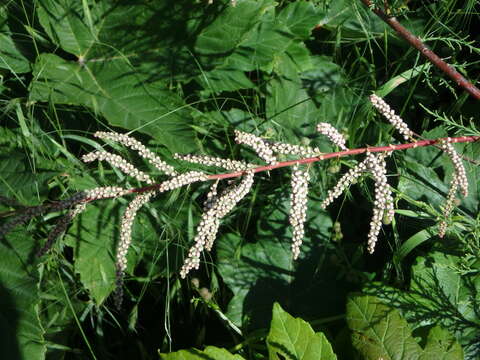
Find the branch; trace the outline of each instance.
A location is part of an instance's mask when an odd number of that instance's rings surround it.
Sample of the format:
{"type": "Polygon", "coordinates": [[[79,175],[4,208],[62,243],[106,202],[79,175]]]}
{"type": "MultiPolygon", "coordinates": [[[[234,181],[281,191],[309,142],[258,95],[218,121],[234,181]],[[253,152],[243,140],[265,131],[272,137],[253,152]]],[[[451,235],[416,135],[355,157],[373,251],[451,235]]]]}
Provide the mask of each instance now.
{"type": "MultiPolygon", "coordinates": [[[[260,166],[249,170],[212,175],[208,175],[208,180],[215,180],[239,177],[244,175],[251,170],[255,173],[263,172],[285,167],[293,166],[297,164],[307,164],[329,159],[343,157],[365,153],[388,152],[413,148],[429,146],[445,143],[457,143],[474,142],[480,140],[480,136],[464,136],[460,137],[454,137],[423,140],[403,144],[361,148],[353,149],[337,152],[329,153],[319,156],[279,162],[275,164],[271,165],[260,166]]],[[[130,189],[130,193],[141,193],[158,189],[162,185],[159,183],[143,187],[130,189]]],[[[87,202],[89,199],[85,199],[87,202]]]]}
{"type": "Polygon", "coordinates": [[[388,16],[384,11],[377,7],[369,0],[360,0],[370,9],[386,23],[398,33],[398,35],[404,39],[414,47],[436,67],[446,74],[460,86],[476,99],[480,101],[480,89],[479,89],[464,77],[450,65],[444,61],[424,44],[421,40],[400,24],[396,18],[388,16]]]}

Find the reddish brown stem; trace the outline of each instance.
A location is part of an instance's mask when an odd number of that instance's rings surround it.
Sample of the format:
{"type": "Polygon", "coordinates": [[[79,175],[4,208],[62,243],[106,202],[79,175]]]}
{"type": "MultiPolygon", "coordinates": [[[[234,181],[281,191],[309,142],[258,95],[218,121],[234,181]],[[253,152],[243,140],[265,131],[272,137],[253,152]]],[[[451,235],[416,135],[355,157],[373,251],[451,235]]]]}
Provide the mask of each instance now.
{"type": "Polygon", "coordinates": [[[386,23],[397,32],[399,36],[400,36],[413,46],[434,65],[456,82],[458,86],[462,87],[464,89],[471,95],[478,100],[480,100],[480,90],[473,84],[464,77],[450,65],[444,61],[424,44],[421,40],[400,24],[396,18],[388,16],[384,11],[379,8],[374,6],[370,0],[360,0],[386,23]]]}
{"type": "MultiPolygon", "coordinates": [[[[443,142],[456,143],[474,142],[480,140],[480,136],[462,136],[464,137],[443,138],[428,140],[420,140],[415,142],[403,144],[361,148],[353,149],[325,154],[317,157],[305,158],[281,162],[274,165],[259,166],[250,170],[255,173],[272,170],[285,167],[292,166],[296,164],[307,164],[333,158],[338,158],[370,152],[388,152],[412,148],[436,145],[443,142]]],[[[207,176],[211,180],[224,179],[238,177],[244,175],[247,171],[239,171],[207,176]]],[[[144,187],[132,189],[131,193],[140,193],[157,189],[162,184],[155,184],[144,187]]]]}

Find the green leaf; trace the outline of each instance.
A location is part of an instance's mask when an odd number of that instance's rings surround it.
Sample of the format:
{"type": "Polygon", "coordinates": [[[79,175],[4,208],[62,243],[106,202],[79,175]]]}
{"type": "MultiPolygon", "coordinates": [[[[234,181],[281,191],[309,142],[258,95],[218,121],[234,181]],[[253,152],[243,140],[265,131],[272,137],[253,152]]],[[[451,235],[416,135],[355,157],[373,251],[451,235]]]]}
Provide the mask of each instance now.
{"type": "MultiPolygon", "coordinates": [[[[465,339],[472,335],[474,330],[472,327],[475,323],[480,329],[480,319],[475,309],[480,301],[478,294],[480,294],[480,282],[478,277],[465,275],[463,276],[458,272],[461,268],[462,261],[460,257],[439,252],[434,252],[426,257],[418,257],[416,263],[412,269],[412,276],[411,291],[420,294],[424,297],[423,305],[428,307],[432,310],[437,309],[438,313],[437,320],[448,328],[456,322],[454,317],[444,316],[447,314],[456,314],[457,319],[462,321],[467,325],[470,321],[470,326],[466,326],[458,329],[457,336],[465,339]]],[[[472,265],[478,269],[480,264],[472,265]]]]}
{"type": "Polygon", "coordinates": [[[115,255],[114,251],[117,240],[115,237],[115,229],[120,220],[120,212],[119,205],[110,200],[98,205],[88,205],[86,210],[76,218],[65,237],[66,243],[74,249],[74,269],[80,276],[80,280],[98,305],[102,304],[114,288],[115,278],[115,255]]]}
{"type": "Polygon", "coordinates": [[[254,83],[248,79],[244,72],[231,67],[219,67],[211,71],[203,74],[198,77],[200,83],[204,88],[209,90],[210,92],[217,93],[224,91],[234,91],[242,89],[251,88],[255,87],[254,83]]]}
{"type": "Polygon", "coordinates": [[[407,323],[400,315],[398,311],[382,304],[379,299],[368,295],[354,296],[350,298],[347,304],[347,320],[349,327],[352,331],[352,338],[353,344],[360,352],[364,356],[365,360],[376,360],[382,358],[395,360],[406,359],[418,359],[422,351],[420,347],[412,336],[407,323]]]}
{"type": "MultiPolygon", "coordinates": [[[[85,22],[85,16],[81,1],[64,0],[40,0],[37,12],[40,23],[53,41],[64,50],[79,57],[85,56],[88,50],[90,50],[96,41],[96,34],[94,29],[87,26],[85,22]]],[[[95,8],[99,8],[98,4],[95,8]]]]}
{"type": "Polygon", "coordinates": [[[5,4],[4,6],[0,6],[0,68],[7,69],[15,73],[23,73],[31,71],[28,59],[24,55],[21,48],[16,41],[13,40],[11,32],[7,22],[8,8],[5,4]]]}
{"type": "Polygon", "coordinates": [[[328,3],[322,10],[322,15],[319,19],[319,24],[329,28],[340,28],[341,32],[340,35],[349,38],[369,38],[374,35],[381,35],[388,27],[384,22],[364,5],[355,1],[347,0],[336,0],[328,3]]]}
{"type": "Polygon", "coordinates": [[[428,63],[424,63],[426,64],[419,65],[405,71],[400,74],[395,76],[384,84],[375,92],[377,96],[382,97],[382,98],[386,96],[395,89],[399,86],[407,81],[411,80],[418,76],[422,74],[426,74],[430,69],[432,65],[428,63]]]}
{"type": "Polygon", "coordinates": [[[12,360],[44,360],[46,351],[43,339],[43,331],[39,319],[38,306],[39,302],[38,289],[38,274],[36,266],[32,264],[32,259],[35,255],[35,242],[27,232],[20,230],[9,234],[0,241],[0,331],[2,335],[0,343],[2,358],[12,360]]]}
{"type": "Polygon", "coordinates": [[[195,47],[196,51],[203,55],[226,55],[239,45],[252,28],[267,11],[275,6],[275,2],[271,0],[246,0],[238,3],[236,7],[228,6],[225,7],[223,13],[218,16],[217,19],[203,30],[198,37],[195,47]],[[223,35],[228,34],[228,36],[223,35]]]}
{"type": "Polygon", "coordinates": [[[183,350],[166,354],[160,354],[160,359],[165,360],[228,360],[240,360],[245,359],[238,355],[234,355],[230,353],[225,349],[219,348],[212,346],[207,346],[204,351],[199,350],[195,349],[183,350]]]}
{"type": "Polygon", "coordinates": [[[66,61],[53,54],[44,54],[39,56],[34,67],[34,74],[35,78],[30,88],[30,101],[51,101],[62,104],[84,105],[103,115],[111,125],[148,134],[166,146],[173,152],[188,152],[195,148],[193,132],[190,126],[190,117],[181,98],[167,89],[146,83],[125,60],[121,59],[107,62],[99,62],[83,66],[77,63],[66,61]]]}
{"type": "Polygon", "coordinates": [[[303,39],[307,39],[315,25],[317,25],[319,18],[317,10],[311,2],[298,1],[288,4],[278,15],[278,20],[287,26],[290,32],[303,39]]]}
{"type": "Polygon", "coordinates": [[[430,331],[428,335],[427,342],[423,353],[420,359],[423,360],[459,360],[464,359],[463,351],[460,345],[456,340],[450,333],[439,326],[434,326],[430,331]]]}
{"type": "Polygon", "coordinates": [[[277,75],[269,82],[267,87],[268,95],[266,99],[266,113],[269,120],[274,123],[280,125],[280,129],[294,135],[291,135],[291,140],[298,138],[298,133],[312,133],[312,129],[318,121],[319,116],[319,112],[303,85],[296,66],[291,60],[289,56],[284,54],[278,57],[275,68],[277,75]]]}
{"type": "MultiPolygon", "coordinates": [[[[5,196],[17,198],[22,204],[29,205],[38,205],[39,202],[46,197],[48,190],[48,182],[60,172],[55,171],[47,166],[44,168],[41,167],[31,168],[32,164],[28,157],[20,153],[11,151],[11,153],[7,153],[0,155],[0,193],[5,196]]],[[[43,165],[43,161],[39,161],[39,165],[43,165]]]]}
{"type": "Polygon", "coordinates": [[[403,243],[401,245],[395,252],[394,257],[394,261],[399,265],[411,251],[425,242],[437,236],[437,228],[438,227],[435,226],[419,231],[410,237],[403,243]]]}
{"type": "Polygon", "coordinates": [[[267,337],[267,346],[270,360],[289,359],[306,360],[323,359],[321,360],[337,359],[330,344],[323,333],[315,333],[309,324],[302,319],[293,317],[283,310],[279,304],[275,303],[273,307],[273,314],[270,331],[267,337]]]}

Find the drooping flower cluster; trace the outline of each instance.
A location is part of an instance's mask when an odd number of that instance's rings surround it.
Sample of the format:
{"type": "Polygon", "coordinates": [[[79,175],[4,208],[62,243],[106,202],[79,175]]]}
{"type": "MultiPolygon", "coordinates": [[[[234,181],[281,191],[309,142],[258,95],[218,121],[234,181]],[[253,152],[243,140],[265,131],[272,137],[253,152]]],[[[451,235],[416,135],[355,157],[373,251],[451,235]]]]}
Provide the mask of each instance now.
{"type": "Polygon", "coordinates": [[[372,104],[392,125],[398,130],[405,140],[414,139],[414,134],[409,128],[405,121],[399,116],[395,112],[384,100],[375,94],[374,94],[370,96],[370,100],[372,104]]]}
{"type": "Polygon", "coordinates": [[[306,218],[307,204],[308,186],[310,179],[308,169],[301,169],[297,164],[293,169],[291,181],[291,188],[292,186],[290,201],[290,209],[289,220],[292,227],[293,238],[292,239],[292,250],[293,258],[297,259],[300,253],[300,249],[304,236],[304,226],[306,218]]]}
{"type": "Polygon", "coordinates": [[[384,218],[389,223],[393,220],[394,214],[393,198],[391,194],[391,190],[387,182],[386,169],[386,165],[383,154],[379,154],[375,155],[371,154],[367,154],[367,167],[370,171],[375,181],[375,196],[372,219],[370,223],[370,230],[368,236],[368,244],[367,249],[370,253],[374,252],[375,247],[382,224],[384,218]]]}
{"type": "Polygon", "coordinates": [[[466,197],[468,196],[468,181],[465,168],[461,159],[459,155],[454,148],[452,144],[448,142],[444,142],[441,146],[442,150],[449,156],[453,164],[454,168],[454,174],[453,176],[457,184],[460,189],[463,196],[466,197]]]}
{"type": "MultiPolygon", "coordinates": [[[[445,205],[443,206],[442,213],[445,219],[449,216],[453,210],[454,206],[455,198],[458,188],[464,197],[468,197],[468,181],[463,163],[460,157],[448,139],[439,146],[451,159],[454,167],[454,172],[453,177],[450,183],[450,188],[445,205]]],[[[383,99],[374,94],[370,96],[371,103],[403,136],[405,140],[413,139],[415,135],[408,127],[408,126],[383,99]]],[[[443,237],[446,234],[447,224],[444,218],[439,225],[439,237],[443,237]]]]}
{"type": "Polygon", "coordinates": [[[67,199],[50,204],[29,207],[25,209],[22,213],[0,227],[0,239],[2,238],[16,227],[24,224],[33,218],[47,212],[59,211],[64,210],[70,208],[83,201],[88,197],[87,192],[80,192],[67,199]]]}
{"type": "Polygon", "coordinates": [[[331,124],[327,123],[319,123],[317,126],[317,131],[323,135],[327,136],[330,140],[330,141],[343,150],[347,150],[346,143],[346,141],[343,135],[334,127],[331,124]]]}
{"type": "Polygon", "coordinates": [[[86,209],[86,203],[83,202],[78,204],[59,220],[49,234],[46,242],[42,248],[38,251],[37,256],[40,257],[47,253],[52,247],[56,239],[65,232],[68,226],[73,220],[77,216],[81,213],[86,209]]]}
{"type": "Polygon", "coordinates": [[[107,186],[105,187],[99,187],[88,190],[83,191],[85,198],[89,200],[94,200],[110,198],[115,198],[123,196],[131,192],[130,191],[121,187],[107,186]]]}
{"type": "Polygon", "coordinates": [[[95,160],[106,161],[110,163],[113,166],[123,171],[125,174],[135,178],[141,182],[145,182],[149,184],[153,184],[153,181],[150,176],[140,170],[117,154],[113,154],[106,151],[95,151],[90,153],[83,155],[82,160],[87,163],[95,160]]]}
{"type": "Polygon", "coordinates": [[[273,151],[269,143],[261,138],[252,134],[246,133],[235,129],[235,140],[238,144],[242,144],[250,146],[257,154],[261,158],[267,163],[272,165],[277,163],[277,159],[273,152],[273,151]]]}
{"type": "Polygon", "coordinates": [[[441,148],[450,158],[453,164],[454,170],[450,184],[450,188],[447,197],[447,199],[442,209],[442,214],[444,218],[441,221],[439,225],[439,237],[441,238],[445,236],[447,228],[447,223],[446,218],[448,218],[453,210],[455,203],[456,195],[459,188],[463,197],[468,197],[468,180],[463,162],[451,143],[449,143],[448,140],[441,144],[441,148]]]}
{"type": "Polygon", "coordinates": [[[162,160],[139,141],[127,135],[114,132],[104,132],[98,131],[94,133],[94,137],[100,138],[104,140],[109,140],[121,143],[125,146],[137,151],[140,156],[145,159],[149,162],[156,168],[167,175],[176,175],[176,171],[173,167],[162,160]]]}
{"type": "MultiPolygon", "coordinates": [[[[87,202],[99,199],[115,198],[129,194],[138,193],[126,208],[121,221],[120,236],[116,254],[116,289],[115,301],[117,308],[121,306],[123,292],[122,288],[127,264],[127,254],[132,240],[132,228],[137,212],[157,194],[179,188],[195,182],[211,180],[217,178],[236,176],[241,172],[243,177],[240,181],[236,182],[230,180],[223,183],[217,180],[212,184],[204,202],[203,213],[196,229],[196,234],[180,272],[183,278],[193,269],[199,268],[202,251],[211,251],[220,226],[221,222],[248,193],[253,185],[255,172],[264,169],[254,169],[256,165],[241,161],[201,155],[183,155],[175,154],[175,158],[188,162],[208,166],[215,166],[237,173],[224,176],[209,176],[200,171],[190,171],[179,174],[173,167],[162,160],[137,140],[129,136],[112,132],[97,132],[94,136],[106,140],[115,141],[135,151],[152,165],[166,175],[166,179],[155,184],[152,178],[118,155],[103,151],[95,151],[83,156],[83,161],[105,160],[128,175],[150,185],[136,189],[127,189],[111,186],[82,191],[69,199],[50,204],[28,208],[20,215],[0,228],[0,237],[15,226],[47,211],[68,210],[67,214],[60,219],[49,235],[40,255],[50,249],[56,237],[64,233],[72,219],[84,210],[87,202]]],[[[367,152],[365,159],[342,176],[334,188],[330,190],[321,205],[325,208],[344,192],[346,188],[367,172],[374,180],[375,195],[372,218],[368,235],[368,251],[373,253],[383,221],[390,222],[394,215],[394,203],[391,191],[387,181],[385,153],[369,153],[367,149],[355,149],[367,152]]],[[[308,169],[297,163],[292,170],[289,219],[293,235],[291,248],[294,259],[298,258],[305,231],[306,212],[310,177],[308,169]]],[[[268,141],[255,135],[235,130],[235,139],[237,143],[250,146],[260,158],[271,165],[277,163],[277,154],[303,157],[317,157],[323,159],[320,149],[307,146],[268,141]]],[[[450,143],[447,141],[441,145],[443,150],[452,160],[455,170],[443,215],[447,218],[453,209],[455,196],[459,188],[465,197],[469,193],[466,172],[460,157],[450,143]]],[[[371,102],[395,127],[407,140],[414,135],[407,126],[382,99],[372,95],[371,102]]],[[[326,136],[337,146],[351,155],[360,151],[348,151],[345,139],[340,132],[328,123],[320,123],[317,127],[318,132],[326,136]]],[[[442,221],[439,228],[440,236],[444,235],[447,227],[446,222],[442,221]]],[[[335,153],[335,156],[346,155],[335,153]]],[[[310,159],[305,162],[319,159],[310,159]]]]}
{"type": "Polygon", "coordinates": [[[292,144],[280,143],[275,142],[270,145],[273,152],[286,155],[293,155],[301,157],[313,157],[321,155],[323,153],[317,148],[313,148],[306,146],[292,144]]]}
{"type": "Polygon", "coordinates": [[[181,160],[202,165],[211,166],[216,166],[227,170],[234,171],[245,171],[249,166],[247,162],[241,161],[203,155],[194,155],[188,154],[184,155],[178,154],[174,154],[174,158],[181,160]]]}
{"type": "Polygon", "coordinates": [[[115,303],[117,308],[121,308],[123,297],[123,284],[124,274],[127,267],[127,255],[132,239],[132,226],[135,218],[138,211],[144,204],[148,203],[155,193],[155,191],[151,191],[137,195],[129,204],[124,213],[121,221],[120,234],[120,239],[117,246],[116,259],[116,282],[115,303]]]}
{"type": "Polygon", "coordinates": [[[445,236],[448,224],[446,220],[449,216],[453,210],[457,192],[458,188],[458,182],[455,176],[450,183],[450,188],[448,193],[447,198],[442,210],[442,215],[445,217],[441,221],[439,225],[438,235],[441,239],[445,236]]]}
{"type": "Polygon", "coordinates": [[[183,173],[161,183],[158,189],[159,192],[163,192],[170,191],[174,189],[179,188],[192,183],[200,181],[207,181],[208,177],[205,173],[198,171],[188,171],[190,172],[183,173]]]}
{"type": "Polygon", "coordinates": [[[254,174],[251,170],[244,177],[238,185],[234,185],[227,188],[217,196],[217,184],[214,184],[207,199],[205,210],[197,227],[197,233],[194,240],[194,244],[190,249],[187,257],[185,260],[180,272],[181,277],[184,279],[190,270],[199,268],[201,252],[205,249],[209,250],[212,246],[220,224],[220,220],[228,214],[236,205],[250,190],[253,184],[254,174]]]}
{"type": "Polygon", "coordinates": [[[326,198],[321,204],[322,208],[326,208],[331,203],[352,183],[358,179],[363,173],[368,172],[372,175],[375,183],[375,196],[372,219],[370,223],[370,230],[368,236],[368,251],[373,254],[384,217],[386,222],[391,222],[393,218],[394,214],[393,198],[391,194],[391,190],[387,181],[386,170],[385,155],[381,153],[377,154],[367,153],[365,160],[347,172],[339,181],[334,188],[329,191],[326,198]]]}

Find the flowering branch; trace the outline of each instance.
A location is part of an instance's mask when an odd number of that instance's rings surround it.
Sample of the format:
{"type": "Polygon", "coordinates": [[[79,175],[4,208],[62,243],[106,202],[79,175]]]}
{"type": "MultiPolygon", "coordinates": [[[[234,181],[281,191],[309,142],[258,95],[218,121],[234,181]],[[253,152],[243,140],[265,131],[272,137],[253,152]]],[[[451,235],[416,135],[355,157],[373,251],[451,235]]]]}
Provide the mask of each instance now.
{"type": "MultiPolygon", "coordinates": [[[[49,211],[68,210],[67,214],[60,219],[49,235],[39,255],[45,254],[51,247],[55,239],[66,231],[69,223],[86,208],[86,204],[97,199],[116,198],[131,194],[137,194],[125,210],[121,221],[120,236],[116,253],[116,281],[115,302],[118,308],[122,302],[124,273],[127,267],[127,255],[131,242],[132,228],[137,212],[156,195],[197,182],[215,181],[210,188],[192,246],[180,271],[182,279],[193,269],[199,269],[202,250],[211,250],[222,220],[251,190],[256,173],[292,166],[289,222],[293,228],[292,251],[294,260],[299,256],[304,234],[308,197],[309,167],[301,165],[336,158],[366,153],[366,158],[347,172],[327,195],[321,206],[324,208],[340,196],[351,183],[366,173],[373,178],[375,185],[375,199],[373,205],[373,213],[368,236],[368,252],[373,253],[383,221],[390,224],[394,215],[394,202],[391,189],[387,181],[386,155],[394,151],[427,146],[437,146],[452,160],[454,172],[439,228],[439,237],[444,236],[447,228],[446,219],[453,210],[455,197],[459,190],[465,198],[468,193],[468,181],[462,159],[451,144],[478,141],[480,136],[470,136],[419,140],[404,144],[348,149],[343,135],[330,124],[321,123],[316,126],[318,132],[329,139],[340,151],[324,154],[319,149],[305,146],[272,142],[257,136],[239,131],[235,132],[236,142],[251,147],[260,159],[269,164],[260,166],[242,161],[226,159],[211,156],[175,154],[175,158],[186,162],[222,168],[231,172],[212,175],[199,171],[190,171],[179,173],[136,140],[125,134],[98,132],[93,136],[106,140],[117,142],[139,153],[150,165],[163,172],[167,179],[156,183],[152,177],[118,155],[103,150],[89,153],[81,157],[85,162],[106,161],[127,175],[148,185],[141,187],[128,189],[110,186],[84,190],[63,201],[28,208],[21,214],[0,227],[0,237],[34,217],[49,211]],[[281,162],[277,161],[277,154],[292,155],[300,158],[281,162]],[[242,176],[240,181],[219,181],[242,176]]],[[[379,96],[373,95],[369,98],[372,104],[406,140],[416,137],[405,122],[379,96]]]]}
{"type": "Polygon", "coordinates": [[[397,32],[397,34],[418,50],[424,57],[453,80],[461,87],[465,90],[472,96],[478,100],[480,100],[480,90],[450,65],[444,61],[424,44],[421,40],[400,24],[396,17],[387,15],[383,10],[373,4],[371,0],[361,0],[363,3],[393,29],[397,32]]]}

